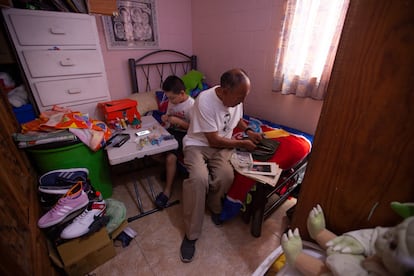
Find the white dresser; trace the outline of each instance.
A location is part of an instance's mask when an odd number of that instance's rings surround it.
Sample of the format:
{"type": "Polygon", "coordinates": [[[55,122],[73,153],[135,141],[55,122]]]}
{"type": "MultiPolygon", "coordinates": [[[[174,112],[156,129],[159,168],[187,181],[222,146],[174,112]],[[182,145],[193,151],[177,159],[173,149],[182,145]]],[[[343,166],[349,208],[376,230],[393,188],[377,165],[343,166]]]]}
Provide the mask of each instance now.
{"type": "Polygon", "coordinates": [[[17,9],[2,9],[6,24],[25,75],[38,108],[41,111],[49,110],[55,105],[69,108],[73,110],[88,113],[91,118],[101,118],[96,103],[110,100],[110,96],[96,24],[95,17],[84,14],[17,9]]]}

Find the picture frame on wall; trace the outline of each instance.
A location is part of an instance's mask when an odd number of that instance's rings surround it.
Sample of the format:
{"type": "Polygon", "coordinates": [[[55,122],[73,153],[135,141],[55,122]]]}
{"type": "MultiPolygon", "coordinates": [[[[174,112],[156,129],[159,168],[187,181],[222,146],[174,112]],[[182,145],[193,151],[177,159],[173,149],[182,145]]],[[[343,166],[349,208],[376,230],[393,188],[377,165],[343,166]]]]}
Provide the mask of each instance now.
{"type": "Polygon", "coordinates": [[[159,45],[158,33],[155,4],[155,0],[117,0],[118,15],[114,16],[103,16],[102,18],[106,40],[108,50],[135,49],[157,49],[159,45]]]}

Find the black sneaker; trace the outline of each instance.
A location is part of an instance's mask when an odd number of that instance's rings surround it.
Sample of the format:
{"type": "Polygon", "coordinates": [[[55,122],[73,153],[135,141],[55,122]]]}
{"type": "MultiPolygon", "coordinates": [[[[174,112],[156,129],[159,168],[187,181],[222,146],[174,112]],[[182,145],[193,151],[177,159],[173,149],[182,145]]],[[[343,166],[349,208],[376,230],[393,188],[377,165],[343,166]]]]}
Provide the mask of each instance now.
{"type": "Polygon", "coordinates": [[[185,236],[182,242],[180,249],[181,254],[181,258],[182,262],[187,263],[191,262],[194,256],[195,250],[195,244],[197,240],[190,240],[185,236]]]}
{"type": "Polygon", "coordinates": [[[163,192],[162,192],[158,194],[155,200],[155,204],[157,207],[161,209],[165,208],[169,199],[163,192]]]}
{"type": "Polygon", "coordinates": [[[38,188],[40,192],[48,194],[59,194],[63,195],[64,194],[79,181],[86,182],[88,177],[89,171],[87,168],[72,168],[68,169],[63,169],[53,170],[46,173],[42,175],[39,179],[39,186],[38,188]]]}
{"type": "Polygon", "coordinates": [[[220,214],[218,214],[212,213],[211,218],[213,222],[216,226],[222,226],[222,225],[224,221],[220,219],[220,214]]]}

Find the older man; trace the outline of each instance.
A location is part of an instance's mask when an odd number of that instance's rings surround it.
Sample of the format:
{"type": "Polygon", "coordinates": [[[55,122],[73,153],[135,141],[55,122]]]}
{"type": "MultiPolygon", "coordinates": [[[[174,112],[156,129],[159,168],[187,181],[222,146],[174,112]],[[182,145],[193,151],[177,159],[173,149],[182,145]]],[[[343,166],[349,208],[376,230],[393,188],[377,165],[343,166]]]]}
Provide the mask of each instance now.
{"type": "Polygon", "coordinates": [[[183,181],[183,207],[185,230],[185,235],[181,247],[181,261],[186,262],[191,262],[195,252],[195,244],[201,233],[206,202],[208,207],[212,213],[212,220],[217,225],[221,224],[219,217],[222,199],[233,182],[234,174],[230,161],[231,154],[235,148],[241,148],[251,151],[255,149],[257,144],[262,138],[260,134],[252,131],[243,120],[243,101],[250,91],[250,79],[242,69],[232,69],[222,74],[219,86],[215,86],[201,93],[198,97],[193,107],[192,117],[188,131],[183,141],[184,147],[184,161],[189,173],[189,177],[183,181]],[[240,140],[232,139],[232,132],[235,127],[239,127],[245,131],[250,139],[240,140]]]}

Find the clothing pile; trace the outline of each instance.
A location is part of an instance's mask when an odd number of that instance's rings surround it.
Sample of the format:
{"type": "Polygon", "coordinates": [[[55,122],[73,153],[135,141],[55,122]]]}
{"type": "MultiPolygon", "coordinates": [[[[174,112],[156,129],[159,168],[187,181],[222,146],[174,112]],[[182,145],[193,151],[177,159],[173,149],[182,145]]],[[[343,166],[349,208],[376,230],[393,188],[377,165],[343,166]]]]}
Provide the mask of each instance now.
{"type": "Polygon", "coordinates": [[[14,138],[19,147],[23,148],[52,142],[65,141],[75,141],[79,139],[92,150],[96,151],[103,147],[111,136],[112,132],[103,121],[90,119],[88,115],[83,114],[80,112],[74,112],[69,109],[63,108],[55,105],[52,110],[43,112],[36,119],[21,125],[21,133],[14,134],[14,138]]]}

